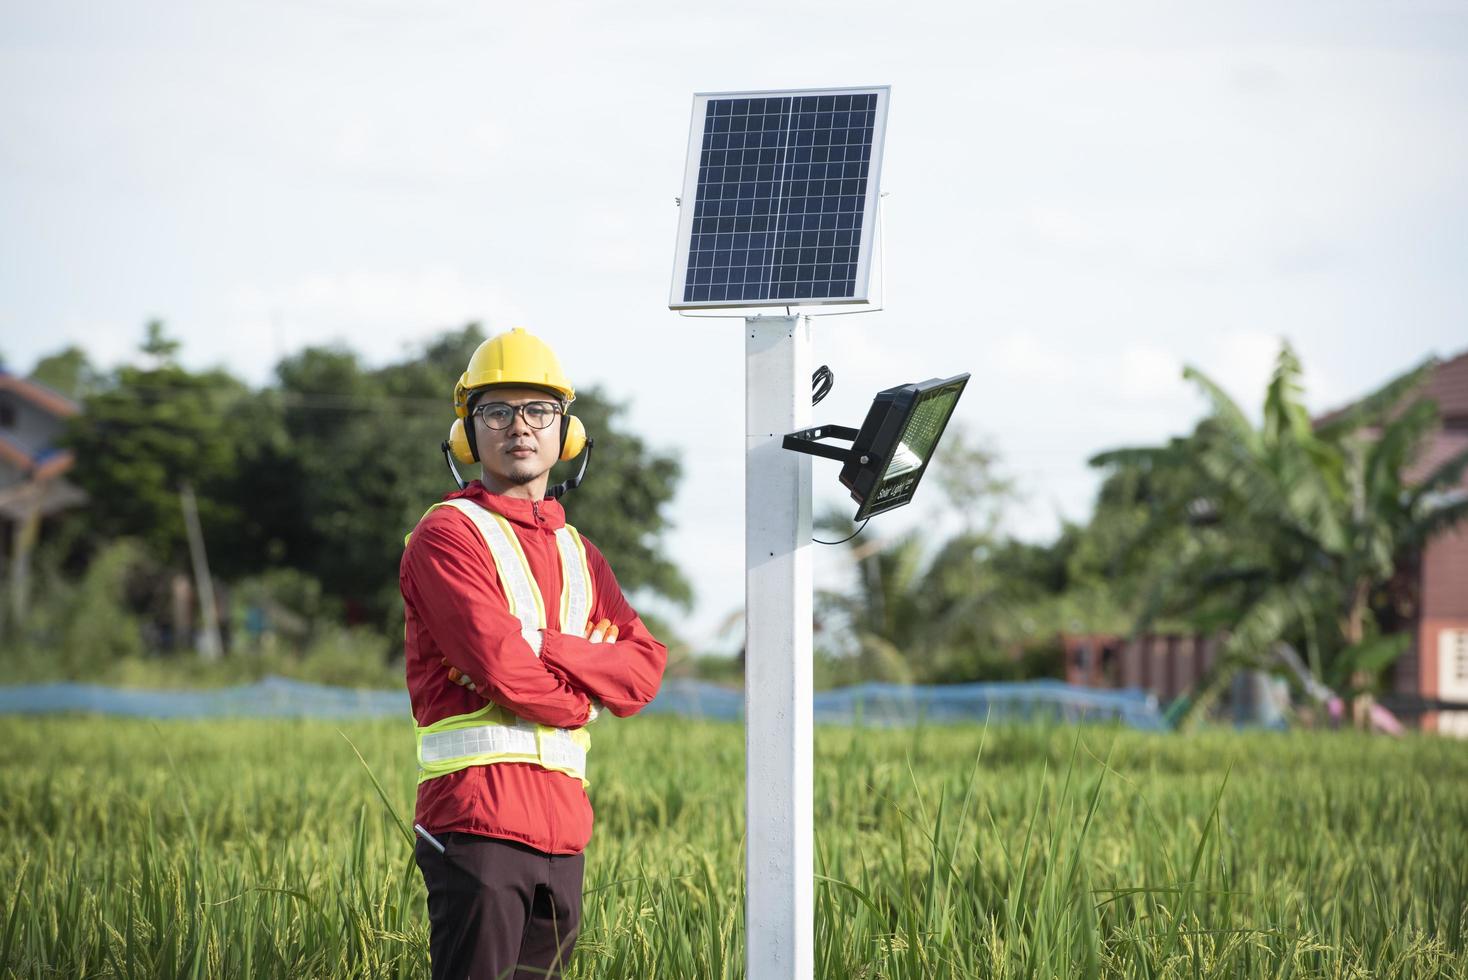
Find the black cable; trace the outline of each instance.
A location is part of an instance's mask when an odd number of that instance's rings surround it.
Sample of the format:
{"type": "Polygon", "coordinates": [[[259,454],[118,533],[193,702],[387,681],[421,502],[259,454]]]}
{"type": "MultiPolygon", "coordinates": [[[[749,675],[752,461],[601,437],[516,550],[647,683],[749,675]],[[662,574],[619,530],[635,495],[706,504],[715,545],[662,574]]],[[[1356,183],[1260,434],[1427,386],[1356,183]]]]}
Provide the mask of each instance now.
{"type": "Polygon", "coordinates": [[[861,533],[871,518],[867,518],[851,535],[837,541],[828,541],[812,538],[813,543],[827,545],[838,545],[849,541],[861,533]]]}
{"type": "Polygon", "coordinates": [[[834,374],[827,365],[822,365],[813,373],[812,384],[812,405],[818,404],[829,394],[834,384],[834,374]]]}

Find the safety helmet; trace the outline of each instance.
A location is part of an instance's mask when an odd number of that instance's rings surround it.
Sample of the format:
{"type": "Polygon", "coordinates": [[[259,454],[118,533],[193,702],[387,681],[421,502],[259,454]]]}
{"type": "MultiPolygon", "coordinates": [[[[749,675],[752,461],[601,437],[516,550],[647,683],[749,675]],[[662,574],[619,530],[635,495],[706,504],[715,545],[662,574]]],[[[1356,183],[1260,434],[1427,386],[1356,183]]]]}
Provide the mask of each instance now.
{"type": "Polygon", "coordinates": [[[563,408],[560,438],[560,460],[570,460],[581,452],[586,442],[586,432],[580,420],[569,414],[569,404],[575,400],[575,390],[563,371],[555,354],[546,343],[522,328],[518,327],[484,341],[475,351],[454,389],[454,408],[457,418],[452,425],[447,443],[455,461],[467,465],[479,460],[473,424],[467,424],[473,403],[490,386],[516,386],[542,389],[557,396],[563,408]]]}

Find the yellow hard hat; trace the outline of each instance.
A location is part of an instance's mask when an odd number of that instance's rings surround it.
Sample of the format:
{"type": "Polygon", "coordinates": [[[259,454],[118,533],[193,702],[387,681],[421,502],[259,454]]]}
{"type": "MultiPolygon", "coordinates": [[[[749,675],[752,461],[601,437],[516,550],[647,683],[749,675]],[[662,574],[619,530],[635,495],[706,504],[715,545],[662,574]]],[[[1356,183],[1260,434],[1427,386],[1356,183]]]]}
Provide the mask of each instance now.
{"type": "MultiPolygon", "coordinates": [[[[544,389],[559,395],[566,406],[575,400],[575,390],[565,375],[555,354],[546,343],[522,328],[513,329],[482,342],[470,358],[469,365],[456,384],[454,392],[454,407],[457,417],[444,444],[446,450],[459,462],[467,465],[478,460],[478,452],[471,426],[466,425],[471,399],[478,390],[495,385],[517,385],[544,389]]],[[[579,454],[588,442],[586,432],[581,420],[563,411],[560,438],[560,459],[569,460],[579,454]]]]}
{"type": "Polygon", "coordinates": [[[459,419],[467,418],[470,395],[477,389],[492,385],[521,385],[545,389],[558,393],[567,405],[575,399],[574,388],[564,373],[555,354],[546,343],[522,328],[516,328],[482,342],[471,357],[468,367],[454,388],[454,408],[459,419]]]}

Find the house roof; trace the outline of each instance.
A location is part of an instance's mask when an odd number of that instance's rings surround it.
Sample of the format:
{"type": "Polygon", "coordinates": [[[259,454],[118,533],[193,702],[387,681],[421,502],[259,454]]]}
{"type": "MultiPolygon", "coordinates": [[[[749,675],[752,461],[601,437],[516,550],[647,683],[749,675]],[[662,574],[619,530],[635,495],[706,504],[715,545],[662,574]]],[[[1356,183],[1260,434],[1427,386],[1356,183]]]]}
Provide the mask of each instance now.
{"type": "Polygon", "coordinates": [[[1422,395],[1437,402],[1440,415],[1449,428],[1468,427],[1468,350],[1453,358],[1440,362],[1432,371],[1422,390],[1422,395]]]}
{"type": "MultiPolygon", "coordinates": [[[[1437,468],[1452,458],[1468,450],[1468,431],[1457,431],[1443,430],[1438,432],[1418,458],[1407,467],[1405,475],[1408,483],[1415,483],[1424,479],[1437,468]]],[[[1468,490],[1468,470],[1457,483],[1461,489],[1468,490]]]]}
{"type": "Polygon", "coordinates": [[[36,457],[33,478],[37,480],[49,480],[70,470],[75,462],[75,457],[71,450],[53,448],[44,451],[36,457]]]}
{"type": "Polygon", "coordinates": [[[0,431],[0,459],[11,464],[36,480],[48,480],[70,470],[75,461],[74,454],[69,450],[50,447],[37,451],[9,435],[0,431]]]}
{"type": "Polygon", "coordinates": [[[0,368],[0,391],[10,391],[56,417],[68,418],[79,413],[80,407],[75,401],[36,381],[20,377],[0,368]]]}
{"type": "Polygon", "coordinates": [[[3,433],[0,433],[0,459],[24,470],[29,470],[34,463],[34,458],[29,448],[3,433]]]}
{"type": "MultiPolygon", "coordinates": [[[[1414,400],[1426,398],[1437,402],[1440,424],[1420,455],[1407,469],[1406,476],[1409,483],[1419,481],[1445,462],[1468,449],[1468,350],[1451,358],[1439,361],[1434,365],[1422,387],[1416,392],[1414,400]]],[[[1353,406],[1348,405],[1318,417],[1317,424],[1333,421],[1353,406]]],[[[1468,491],[1468,470],[1457,485],[1468,491]]]]}

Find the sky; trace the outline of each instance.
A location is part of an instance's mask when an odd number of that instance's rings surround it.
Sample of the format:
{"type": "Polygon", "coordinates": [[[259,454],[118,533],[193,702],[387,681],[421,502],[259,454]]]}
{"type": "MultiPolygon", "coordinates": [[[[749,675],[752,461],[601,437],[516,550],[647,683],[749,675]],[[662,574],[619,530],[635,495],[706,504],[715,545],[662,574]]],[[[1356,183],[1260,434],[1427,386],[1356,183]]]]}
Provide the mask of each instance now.
{"type": "MultiPolygon", "coordinates": [[[[0,352],[13,370],[73,342],[106,367],[131,356],[150,318],[163,318],[191,367],[221,366],[262,385],[280,358],[311,344],[345,343],[374,365],[407,356],[437,332],[478,320],[490,331],[523,325],[554,344],[570,377],[627,402],[630,427],[685,466],[665,545],[696,587],[697,603],[674,626],[699,647],[719,644],[719,624],[743,604],[743,346],[739,320],[695,320],[667,310],[693,92],[891,84],[882,185],[881,311],[814,321],[815,355],[837,378],[815,421],[857,425],[878,389],[966,370],[974,375],[955,416],[966,432],[991,444],[1023,494],[1005,513],[1009,532],[1036,541],[1087,515],[1098,478],[1084,460],[1101,449],[1157,441],[1189,429],[1205,407],[1181,369],[1195,364],[1253,408],[1283,338],[1301,354],[1311,408],[1334,408],[1426,358],[1468,350],[1468,6],[1454,2],[1053,2],[701,4],[661,2],[492,4],[389,0],[108,4],[0,2],[0,352]]],[[[882,540],[935,520],[936,492],[926,485],[909,507],[876,520],[865,534],[882,540]]],[[[815,461],[816,509],[853,507],[836,481],[837,464],[815,461]]],[[[818,549],[817,587],[839,583],[846,570],[840,549],[818,549]]]]}

